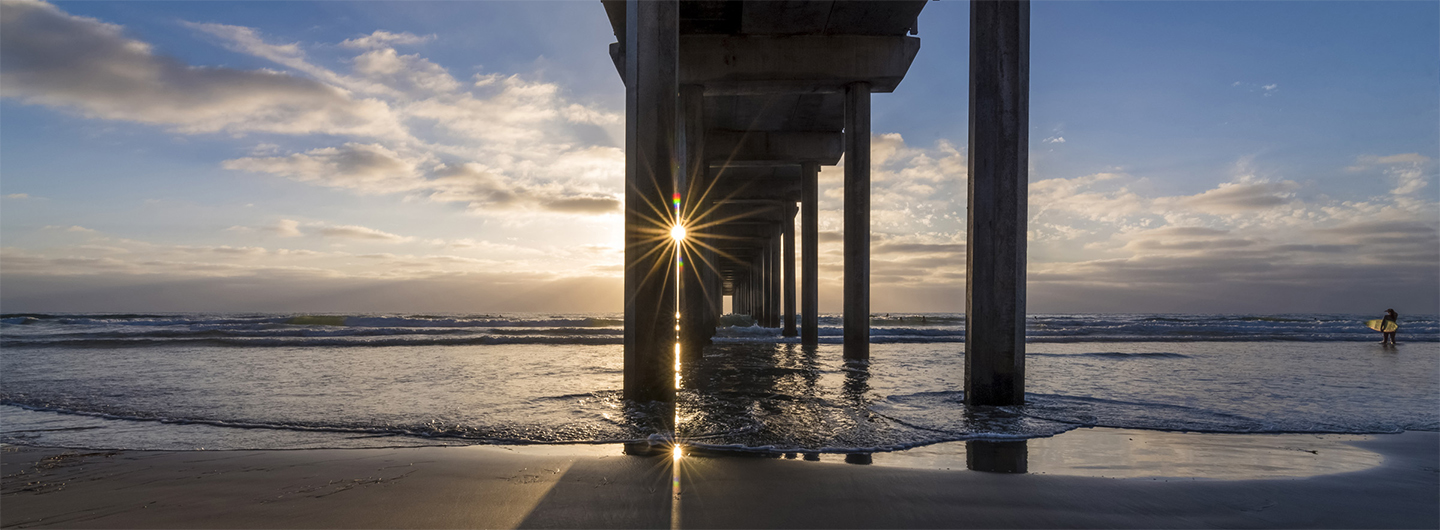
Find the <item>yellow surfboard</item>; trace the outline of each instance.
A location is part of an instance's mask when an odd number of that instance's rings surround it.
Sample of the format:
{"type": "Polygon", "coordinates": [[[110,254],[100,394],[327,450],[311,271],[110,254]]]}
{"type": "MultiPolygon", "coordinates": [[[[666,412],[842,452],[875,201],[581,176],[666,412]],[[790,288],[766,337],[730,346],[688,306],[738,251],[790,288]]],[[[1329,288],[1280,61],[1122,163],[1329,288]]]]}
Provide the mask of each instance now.
{"type": "Polygon", "coordinates": [[[1395,332],[1398,328],[1398,324],[1393,321],[1387,321],[1383,319],[1373,319],[1365,322],[1365,325],[1372,330],[1386,332],[1395,332]],[[1382,328],[1382,323],[1384,327],[1382,328]]]}

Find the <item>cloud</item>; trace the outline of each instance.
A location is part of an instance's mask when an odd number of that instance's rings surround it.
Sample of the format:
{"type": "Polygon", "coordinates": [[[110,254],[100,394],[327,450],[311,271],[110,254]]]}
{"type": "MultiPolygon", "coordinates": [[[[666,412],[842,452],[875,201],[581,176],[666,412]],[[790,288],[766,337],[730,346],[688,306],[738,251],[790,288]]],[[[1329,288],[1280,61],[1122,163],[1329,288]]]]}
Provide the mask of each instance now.
{"type": "Polygon", "coordinates": [[[1218,187],[1193,196],[1175,198],[1161,203],[1171,202],[1203,213],[1230,214],[1244,213],[1273,207],[1285,204],[1293,198],[1293,193],[1300,185],[1292,181],[1272,182],[1237,182],[1223,183],[1218,187]]]}
{"type": "Polygon", "coordinates": [[[417,167],[424,159],[404,156],[379,144],[348,143],[340,147],[321,148],[285,156],[269,157],[247,157],[224,161],[221,166],[227,169],[277,175],[300,181],[376,194],[410,191],[426,186],[417,167]]]}
{"type": "Polygon", "coordinates": [[[872,246],[872,254],[914,254],[951,253],[964,253],[966,244],[960,243],[940,244],[926,243],[885,243],[872,246]]]}
{"type": "Polygon", "coordinates": [[[68,232],[77,233],[98,234],[100,231],[76,225],[68,226],[48,225],[41,228],[44,230],[62,230],[68,232]]]}
{"type": "Polygon", "coordinates": [[[1063,136],[1055,136],[1044,139],[1044,143],[1065,143],[1066,141],[1063,136]]]}
{"type": "Polygon", "coordinates": [[[1430,180],[1435,178],[1434,172],[1427,176],[1425,170],[1433,167],[1431,158],[1417,153],[1403,153],[1387,156],[1365,155],[1357,157],[1357,163],[1345,169],[1354,172],[1363,172],[1378,168],[1395,183],[1390,193],[1397,196],[1414,194],[1427,186],[1430,180]]]}
{"type": "Polygon", "coordinates": [[[1429,157],[1415,153],[1400,154],[1384,156],[1376,156],[1370,155],[1358,157],[1361,161],[1382,164],[1425,164],[1431,161],[1429,157]]]}
{"type": "Polygon", "coordinates": [[[334,238],[377,241],[392,243],[406,242],[415,239],[411,237],[405,237],[371,228],[353,225],[329,225],[318,228],[317,233],[323,237],[334,238]]]}
{"type": "Polygon", "coordinates": [[[437,64],[415,55],[400,55],[392,48],[370,50],[354,59],[355,71],[370,81],[392,88],[402,94],[414,95],[452,92],[460,87],[460,83],[451,76],[444,68],[437,64]]]}
{"type": "Polygon", "coordinates": [[[356,100],[336,87],[275,72],[187,66],[174,59],[156,55],[148,44],[124,37],[121,27],[89,18],[68,15],[52,5],[34,0],[4,0],[0,24],[0,94],[31,104],[68,109],[89,117],[172,126],[177,132],[264,132],[288,134],[322,133],[379,137],[404,137],[403,129],[387,104],[376,100],[356,100]]]}
{"type": "Polygon", "coordinates": [[[613,212],[621,207],[619,199],[608,195],[576,193],[558,185],[525,185],[508,178],[490,168],[478,164],[470,163],[458,166],[440,168],[430,187],[436,191],[429,197],[434,200],[449,202],[465,202],[474,211],[519,208],[539,209],[565,213],[593,214],[613,212]]]}
{"type": "Polygon", "coordinates": [[[9,199],[21,200],[28,199],[32,198],[27,194],[23,193],[16,193],[14,194],[10,194],[4,195],[4,198],[9,199]]]}
{"type": "Polygon", "coordinates": [[[34,0],[4,0],[0,94],[26,103],[70,109],[88,117],[164,125],[180,133],[256,132],[365,138],[289,153],[270,142],[259,143],[250,155],[220,162],[227,169],[274,175],[312,184],[370,194],[415,193],[440,202],[464,201],[477,214],[519,209],[570,215],[605,214],[618,209],[624,158],[618,144],[623,124],[620,113],[567,100],[557,85],[510,75],[486,74],[484,86],[464,87],[443,67],[420,56],[399,54],[391,45],[422,43],[432,37],[382,31],[343,42],[341,48],[364,50],[350,61],[351,73],[341,73],[311,62],[301,42],[273,42],[252,27],[186,21],[186,26],[215,39],[231,50],[272,61],[289,72],[190,66],[155,53],[149,44],[125,37],[120,26],[66,14],[55,6],[34,0]],[[447,173],[444,168],[483,167],[467,175],[447,173]],[[427,138],[413,137],[407,124],[419,123],[427,138]]]}
{"type": "Polygon", "coordinates": [[[299,225],[298,221],[287,219],[283,219],[276,223],[276,225],[270,229],[275,233],[281,237],[297,237],[302,235],[301,231],[298,229],[299,225]]]}
{"type": "Polygon", "coordinates": [[[340,45],[348,48],[371,49],[380,48],[397,45],[410,45],[421,44],[435,39],[436,35],[419,36],[405,32],[394,33],[378,30],[369,35],[343,41],[340,45]]]}

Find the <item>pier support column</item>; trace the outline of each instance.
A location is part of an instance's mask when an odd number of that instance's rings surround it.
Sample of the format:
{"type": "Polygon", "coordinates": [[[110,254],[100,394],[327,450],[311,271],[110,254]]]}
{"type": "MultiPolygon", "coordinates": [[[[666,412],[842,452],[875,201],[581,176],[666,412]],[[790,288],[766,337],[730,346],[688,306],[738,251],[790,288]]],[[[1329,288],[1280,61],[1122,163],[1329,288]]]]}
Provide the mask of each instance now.
{"type": "Polygon", "coordinates": [[[847,85],[845,94],[844,141],[844,337],[843,355],[846,360],[869,361],[870,262],[870,133],[871,103],[870,84],[865,81],[847,85]]]}
{"type": "Polygon", "coordinates": [[[750,291],[748,300],[750,309],[749,314],[759,323],[763,318],[763,307],[761,303],[763,299],[763,269],[759,267],[760,262],[758,256],[751,259],[750,282],[750,291]]]}
{"type": "Polygon", "coordinates": [[[818,343],[818,182],[819,164],[815,162],[804,162],[802,166],[801,232],[802,244],[802,258],[801,311],[802,316],[801,331],[801,343],[807,345],[814,345],[818,343]]]}
{"type": "Polygon", "coordinates": [[[773,294],[771,259],[772,247],[770,238],[768,237],[762,240],[763,248],[758,265],[762,272],[761,295],[760,303],[763,319],[762,326],[767,327],[772,327],[772,306],[771,301],[773,294]]]}
{"type": "MultiPolygon", "coordinates": [[[[670,227],[672,207],[668,204],[675,188],[677,157],[678,25],[678,0],[649,1],[629,0],[626,4],[626,138],[625,257],[624,395],[625,400],[674,402],[673,358],[675,338],[674,323],[676,283],[674,246],[668,238],[657,237],[670,227]]],[[[670,417],[656,418],[658,430],[669,431],[670,417]]]]}
{"type": "Polygon", "coordinates": [[[794,203],[787,201],[784,206],[784,218],[782,222],[783,251],[783,306],[784,322],[783,337],[793,337],[797,335],[796,324],[796,273],[795,222],[796,208],[794,203]]]}
{"type": "MultiPolygon", "coordinates": [[[[682,219],[689,230],[695,232],[686,237],[699,240],[701,229],[694,228],[702,222],[699,218],[701,197],[707,187],[706,176],[708,165],[704,161],[703,87],[698,85],[684,85],[679,90],[683,125],[683,146],[684,160],[680,191],[682,219]]],[[[700,350],[711,336],[707,332],[708,310],[712,305],[708,299],[712,295],[705,277],[707,270],[706,260],[702,258],[703,247],[695,244],[685,244],[682,259],[680,284],[681,314],[680,320],[683,357],[687,360],[699,358],[700,350]]]]}
{"type": "Polygon", "coordinates": [[[732,311],[737,314],[748,314],[748,307],[747,303],[748,293],[748,282],[744,270],[736,272],[734,305],[732,311]]]}
{"type": "Polygon", "coordinates": [[[1019,405],[1024,403],[1024,388],[1028,131],[1029,0],[971,0],[968,180],[966,339],[965,348],[965,402],[970,405],[1019,405]]]}
{"type": "Polygon", "coordinates": [[[771,327],[779,329],[783,327],[783,280],[782,276],[783,264],[783,243],[782,239],[783,231],[781,224],[777,222],[772,228],[772,235],[769,241],[770,248],[769,265],[772,275],[770,284],[772,295],[770,301],[772,309],[771,316],[771,327]]]}

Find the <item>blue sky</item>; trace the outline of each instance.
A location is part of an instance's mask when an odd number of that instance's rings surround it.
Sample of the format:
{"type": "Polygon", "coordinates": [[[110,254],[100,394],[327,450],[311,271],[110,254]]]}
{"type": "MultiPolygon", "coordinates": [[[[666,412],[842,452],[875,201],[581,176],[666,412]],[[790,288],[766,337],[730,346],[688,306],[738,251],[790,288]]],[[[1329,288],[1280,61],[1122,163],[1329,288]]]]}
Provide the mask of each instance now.
{"type": "MultiPolygon", "coordinates": [[[[599,2],[6,2],[0,8],[0,304],[4,311],[618,311],[621,221],[615,208],[623,190],[623,88],[605,49],[614,39],[599,2]]],[[[1371,312],[1393,306],[1402,313],[1440,312],[1440,181],[1440,5],[1433,2],[1035,2],[1032,6],[1030,310],[1034,311],[1371,312]]],[[[927,4],[919,23],[922,50],[896,93],[874,96],[874,309],[881,312],[963,310],[968,3],[943,1],[927,4]]],[[[840,309],[839,170],[822,171],[822,312],[840,309]]]]}

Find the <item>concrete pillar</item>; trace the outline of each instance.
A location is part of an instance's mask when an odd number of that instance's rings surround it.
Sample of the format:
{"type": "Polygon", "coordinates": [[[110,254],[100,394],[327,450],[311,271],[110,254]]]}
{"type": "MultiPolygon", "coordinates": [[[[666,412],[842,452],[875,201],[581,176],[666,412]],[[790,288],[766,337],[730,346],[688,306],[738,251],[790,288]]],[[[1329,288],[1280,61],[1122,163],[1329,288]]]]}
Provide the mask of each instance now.
{"type": "Polygon", "coordinates": [[[747,291],[748,287],[744,272],[738,270],[735,274],[735,288],[732,312],[736,314],[747,314],[747,291]]]}
{"type": "Polygon", "coordinates": [[[778,328],[782,326],[783,299],[782,266],[783,260],[782,223],[778,223],[773,228],[773,232],[769,242],[769,249],[767,266],[770,272],[770,296],[768,300],[770,307],[769,315],[770,319],[769,327],[778,328]]]}
{"type": "Polygon", "coordinates": [[[802,258],[801,311],[802,315],[801,332],[801,343],[807,345],[814,345],[818,343],[818,182],[819,163],[814,162],[804,162],[802,166],[802,198],[801,202],[802,242],[802,258]]]}
{"type": "Polygon", "coordinates": [[[746,285],[744,285],[744,271],[736,271],[734,274],[734,307],[729,309],[735,314],[744,314],[744,289],[746,289],[746,285]]]}
{"type": "Polygon", "coordinates": [[[761,271],[761,280],[760,291],[761,295],[759,300],[760,312],[763,316],[763,321],[762,325],[766,327],[771,327],[772,318],[770,301],[773,294],[771,279],[772,271],[770,267],[771,249],[769,238],[762,239],[763,249],[757,265],[761,271]]]}
{"type": "Polygon", "coordinates": [[[759,312],[761,316],[760,324],[765,327],[770,327],[769,302],[770,291],[769,266],[769,257],[770,247],[768,237],[760,240],[761,247],[760,252],[757,258],[756,266],[760,271],[760,280],[758,292],[760,293],[758,300],[759,312]]]}
{"type": "Polygon", "coordinates": [[[846,86],[844,169],[844,359],[858,361],[868,361],[869,356],[870,262],[870,157],[870,83],[858,82],[846,86]]]}
{"type": "MultiPolygon", "coordinates": [[[[681,177],[682,221],[695,232],[687,237],[698,241],[701,230],[692,228],[700,224],[700,199],[707,185],[706,176],[708,165],[704,161],[703,87],[698,85],[684,85],[679,90],[682,121],[684,163],[681,177]]],[[[680,321],[683,357],[687,360],[698,359],[701,348],[709,340],[708,326],[709,298],[713,295],[704,277],[707,262],[700,255],[703,249],[700,245],[691,243],[683,245],[680,285],[681,313],[680,321]]]]}
{"type": "Polygon", "coordinates": [[[795,223],[796,207],[794,203],[787,201],[784,207],[784,218],[782,222],[783,238],[783,306],[784,322],[783,337],[793,337],[797,335],[796,326],[796,272],[795,223]]]}
{"type": "MultiPolygon", "coordinates": [[[[724,298],[724,280],[719,270],[715,270],[712,278],[716,295],[713,300],[714,305],[713,310],[714,318],[711,323],[710,333],[713,338],[719,321],[719,317],[725,315],[724,298]]],[[[719,262],[712,250],[711,252],[712,262],[718,266],[719,262]]]]}
{"type": "Polygon", "coordinates": [[[779,297],[780,297],[779,288],[780,283],[778,266],[779,242],[778,226],[771,228],[771,236],[766,239],[766,248],[763,266],[766,272],[765,285],[765,301],[766,327],[775,328],[779,327],[778,321],[779,297]]]}
{"type": "Polygon", "coordinates": [[[965,402],[970,405],[1021,405],[1024,401],[1024,381],[1027,193],[1029,1],[1025,0],[972,0],[971,17],[968,182],[966,338],[965,351],[965,402]]]}
{"type": "MultiPolygon", "coordinates": [[[[675,338],[674,323],[676,282],[674,273],[675,253],[670,239],[655,237],[671,225],[669,200],[675,188],[677,159],[678,7],[677,0],[651,1],[629,0],[626,5],[626,130],[625,263],[624,395],[625,400],[674,402],[673,358],[675,338]]],[[[655,418],[668,427],[670,418],[655,418]]]]}
{"type": "Polygon", "coordinates": [[[761,277],[761,272],[758,268],[756,258],[752,258],[748,274],[748,282],[749,290],[747,294],[747,313],[753,318],[758,320],[762,315],[758,304],[760,291],[759,288],[761,277]]]}

